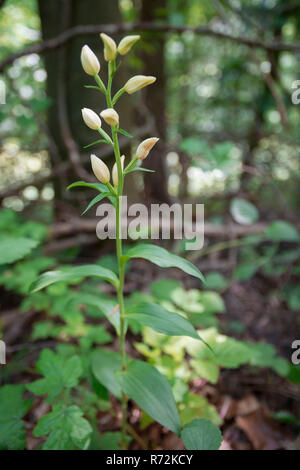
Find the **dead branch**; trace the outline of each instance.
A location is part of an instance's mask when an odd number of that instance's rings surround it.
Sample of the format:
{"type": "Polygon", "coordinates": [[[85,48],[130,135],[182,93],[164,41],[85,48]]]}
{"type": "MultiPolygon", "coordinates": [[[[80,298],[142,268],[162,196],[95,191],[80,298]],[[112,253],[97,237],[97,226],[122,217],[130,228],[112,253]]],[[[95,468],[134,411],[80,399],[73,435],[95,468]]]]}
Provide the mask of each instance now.
{"type": "MultiPolygon", "coordinates": [[[[56,223],[52,226],[50,234],[52,238],[58,238],[72,234],[73,235],[82,232],[96,232],[96,228],[97,224],[100,220],[100,218],[92,218],[86,219],[75,217],[70,219],[66,222],[60,222],[56,223]]],[[[268,224],[264,223],[258,223],[247,226],[238,225],[234,223],[225,225],[217,225],[206,223],[205,226],[205,235],[224,238],[224,234],[230,234],[234,238],[263,232],[267,228],[268,224]]],[[[172,221],[169,226],[172,233],[173,227],[172,221]]]]}
{"type": "Polygon", "coordinates": [[[33,45],[9,56],[0,64],[0,73],[17,59],[23,56],[35,53],[39,55],[48,51],[57,49],[63,46],[73,38],[84,35],[93,35],[102,32],[109,34],[116,34],[122,32],[127,33],[131,32],[148,31],[155,33],[176,33],[180,34],[188,31],[198,35],[214,37],[218,39],[229,40],[235,43],[243,44],[249,47],[263,49],[267,51],[281,51],[300,52],[300,43],[290,44],[279,42],[266,42],[241,35],[237,36],[202,26],[194,27],[185,25],[181,26],[176,26],[164,24],[145,23],[128,24],[130,23],[118,24],[88,25],[80,25],[65,31],[56,37],[33,45]]]}
{"type": "MultiPolygon", "coordinates": [[[[71,161],[67,161],[62,163],[56,167],[51,170],[47,170],[42,174],[36,177],[25,180],[0,193],[0,201],[7,197],[17,195],[24,190],[27,186],[32,185],[38,188],[40,188],[49,181],[53,181],[55,178],[68,172],[71,166],[71,161]]],[[[146,125],[141,127],[135,131],[135,135],[138,139],[147,136],[152,129],[151,124],[147,123],[146,125]]],[[[112,155],[113,149],[109,146],[101,146],[101,158],[104,160],[112,155]]],[[[126,146],[128,146],[128,137],[120,137],[119,144],[121,149],[126,146]]],[[[83,164],[89,161],[90,153],[81,155],[81,160],[83,164]]]]}

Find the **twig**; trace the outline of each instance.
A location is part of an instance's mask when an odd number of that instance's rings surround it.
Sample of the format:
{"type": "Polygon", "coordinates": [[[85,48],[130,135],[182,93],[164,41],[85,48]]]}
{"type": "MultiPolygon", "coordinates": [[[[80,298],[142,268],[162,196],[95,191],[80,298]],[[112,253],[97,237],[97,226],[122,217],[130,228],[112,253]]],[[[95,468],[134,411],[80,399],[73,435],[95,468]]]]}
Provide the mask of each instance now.
{"type": "Polygon", "coordinates": [[[281,51],[300,52],[300,43],[291,44],[279,42],[266,42],[248,37],[244,36],[235,36],[227,33],[202,26],[194,27],[186,25],[180,26],[176,26],[165,24],[158,24],[143,22],[144,23],[128,24],[129,23],[117,24],[89,25],[80,25],[65,31],[56,37],[33,45],[23,50],[13,54],[4,59],[0,65],[0,73],[2,73],[7,66],[13,63],[16,59],[33,53],[40,54],[44,53],[50,50],[54,50],[63,46],[73,38],[84,35],[94,35],[103,32],[110,34],[116,34],[121,32],[130,33],[128,32],[148,31],[160,33],[176,33],[180,34],[188,31],[198,35],[209,36],[224,40],[225,39],[236,43],[243,44],[250,47],[263,49],[267,51],[281,51]]]}
{"type": "MultiPolygon", "coordinates": [[[[64,162],[52,170],[41,176],[35,178],[31,178],[16,185],[0,193],[0,201],[5,198],[14,195],[18,194],[25,189],[28,185],[33,185],[37,187],[42,187],[46,183],[53,180],[61,174],[68,172],[71,166],[71,161],[66,161],[68,162],[64,162]]],[[[138,129],[135,134],[139,139],[147,135],[152,130],[148,123],[145,125],[138,129]]],[[[113,149],[109,146],[102,146],[101,149],[101,158],[104,160],[112,155],[113,149]]],[[[128,145],[128,137],[120,137],[120,148],[124,147],[128,145]]],[[[82,154],[82,164],[88,161],[90,157],[90,154],[82,154]]]]}

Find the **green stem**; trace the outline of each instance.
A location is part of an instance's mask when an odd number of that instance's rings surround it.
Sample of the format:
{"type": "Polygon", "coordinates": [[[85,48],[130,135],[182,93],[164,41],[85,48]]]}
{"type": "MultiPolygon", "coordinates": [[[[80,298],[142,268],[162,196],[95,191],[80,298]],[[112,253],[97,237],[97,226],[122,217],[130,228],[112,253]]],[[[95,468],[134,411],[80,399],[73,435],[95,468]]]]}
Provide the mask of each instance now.
{"type": "Polygon", "coordinates": [[[125,174],[134,167],[138,160],[137,156],[136,158],[135,156],[130,162],[126,168],[125,167],[124,174],[125,174]]]}
{"type": "Polygon", "coordinates": [[[96,75],[95,73],[94,78],[100,90],[105,94],[106,94],[106,90],[105,86],[103,82],[97,73],[96,75]]]}
{"type": "Polygon", "coordinates": [[[112,101],[112,105],[116,104],[116,103],[118,100],[122,95],[125,91],[124,87],[120,89],[115,95],[112,101]]]}
{"type": "MultiPolygon", "coordinates": [[[[116,247],[119,272],[119,283],[117,291],[117,295],[120,315],[120,325],[119,338],[120,350],[122,361],[122,369],[126,370],[125,340],[126,334],[124,299],[123,291],[125,274],[124,269],[124,263],[122,259],[122,239],[121,226],[122,200],[124,177],[122,169],[120,151],[118,139],[118,126],[112,126],[112,138],[114,151],[118,173],[118,182],[116,204],[116,247]]],[[[121,400],[122,412],[122,432],[121,445],[122,449],[126,449],[127,410],[127,398],[123,392],[122,394],[121,400]]],[[[108,82],[106,94],[108,108],[113,108],[111,94],[112,78],[114,71],[114,60],[108,63],[108,82]]]]}

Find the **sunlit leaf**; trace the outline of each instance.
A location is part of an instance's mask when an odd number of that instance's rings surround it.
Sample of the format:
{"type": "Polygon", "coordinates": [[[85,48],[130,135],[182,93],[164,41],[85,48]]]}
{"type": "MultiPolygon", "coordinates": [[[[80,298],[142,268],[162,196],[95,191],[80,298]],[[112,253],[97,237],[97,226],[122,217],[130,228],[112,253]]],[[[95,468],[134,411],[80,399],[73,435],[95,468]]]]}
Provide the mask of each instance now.
{"type": "Polygon", "coordinates": [[[117,287],[118,279],[115,273],[108,269],[102,267],[98,265],[84,265],[82,266],[69,267],[64,270],[48,271],[39,276],[37,280],[32,284],[31,289],[32,292],[36,292],[55,283],[63,281],[69,281],[74,280],[78,278],[93,277],[98,277],[107,281],[111,283],[117,287]]]}
{"type": "Polygon", "coordinates": [[[237,223],[241,224],[246,225],[254,223],[258,219],[259,215],[258,211],[254,205],[248,201],[244,199],[238,198],[234,198],[231,202],[230,207],[230,211],[233,218],[237,223]]]}

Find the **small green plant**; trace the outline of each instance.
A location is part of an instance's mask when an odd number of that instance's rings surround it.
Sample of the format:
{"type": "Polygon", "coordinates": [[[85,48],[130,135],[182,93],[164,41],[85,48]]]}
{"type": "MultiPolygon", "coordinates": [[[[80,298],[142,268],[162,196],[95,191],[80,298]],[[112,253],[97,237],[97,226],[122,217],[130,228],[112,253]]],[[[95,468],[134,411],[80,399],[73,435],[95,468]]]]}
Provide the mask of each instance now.
{"type": "MultiPolygon", "coordinates": [[[[125,175],[131,172],[144,169],[140,166],[158,140],[155,136],[141,142],[131,160],[125,167],[125,156],[121,156],[118,138],[120,133],[130,137],[130,134],[119,126],[119,116],[114,108],[123,93],[131,94],[156,81],[155,77],[148,77],[140,75],[130,78],[124,86],[113,95],[112,91],[113,79],[119,67],[116,56],[126,54],[140,36],[126,36],[117,47],[115,41],[105,34],[100,34],[104,44],[104,57],[108,64],[108,81],[106,86],[99,75],[100,63],[88,46],[83,47],[81,55],[82,66],[86,73],[94,77],[97,86],[90,86],[106,96],[107,108],[99,114],[109,127],[110,132],[103,130],[101,120],[98,114],[92,110],[84,108],[82,112],[83,120],[87,126],[100,134],[101,138],[89,145],[103,142],[112,147],[114,152],[115,162],[112,172],[112,185],[110,171],[106,164],[95,155],[91,155],[91,163],[93,171],[99,183],[76,182],[68,187],[90,187],[100,192],[89,204],[87,210],[105,198],[109,199],[115,208],[117,272],[99,264],[79,266],[44,273],[34,283],[32,291],[36,292],[57,282],[92,277],[100,278],[112,284],[117,292],[117,303],[107,316],[114,327],[119,339],[119,353],[103,350],[94,351],[91,361],[92,371],[99,383],[103,385],[120,400],[122,409],[121,448],[126,448],[128,443],[127,432],[128,398],[132,399],[152,418],[182,438],[188,449],[201,449],[205,438],[208,448],[219,448],[221,441],[220,431],[206,420],[195,420],[183,427],[171,388],[165,377],[153,366],[146,362],[130,358],[125,352],[125,340],[128,322],[135,321],[160,333],[172,336],[188,336],[200,342],[200,337],[189,319],[175,312],[171,312],[162,306],[151,302],[137,302],[126,309],[123,292],[126,263],[133,258],[143,258],[161,267],[175,267],[203,281],[202,273],[190,262],[159,247],[152,244],[138,244],[124,252],[122,244],[120,218],[125,175]]],[[[28,387],[36,394],[48,393],[52,399],[64,392],[65,387],[68,395],[72,387],[76,385],[81,374],[79,357],[74,356],[65,362],[60,359],[56,364],[54,352],[45,351],[39,362],[39,370],[45,376],[28,387]],[[75,368],[78,373],[74,383],[74,372],[75,368]],[[60,377],[59,381],[54,380],[56,374],[60,377]]],[[[51,413],[39,422],[35,432],[36,437],[50,433],[45,448],[53,447],[53,441],[65,438],[63,433],[67,433],[73,444],[82,448],[89,431],[80,410],[73,406],[55,404],[51,413]],[[81,436],[76,432],[81,426],[86,432],[81,436]],[[65,423],[62,416],[66,416],[65,423]]]]}

